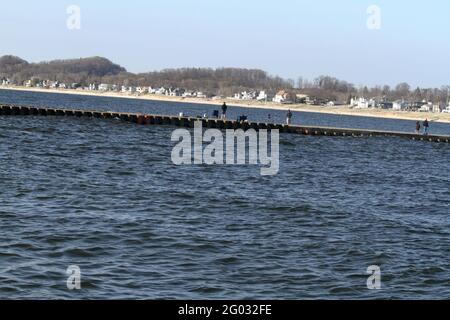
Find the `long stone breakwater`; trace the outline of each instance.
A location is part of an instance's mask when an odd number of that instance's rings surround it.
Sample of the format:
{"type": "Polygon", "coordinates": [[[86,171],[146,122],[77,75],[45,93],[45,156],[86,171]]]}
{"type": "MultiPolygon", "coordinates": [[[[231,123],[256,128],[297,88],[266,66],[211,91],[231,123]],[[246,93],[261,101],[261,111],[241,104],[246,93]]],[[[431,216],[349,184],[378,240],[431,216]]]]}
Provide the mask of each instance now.
{"type": "Polygon", "coordinates": [[[0,104],[0,115],[15,116],[56,116],[79,117],[87,117],[109,119],[118,119],[142,125],[168,125],[182,127],[194,127],[195,121],[202,121],[203,127],[209,128],[226,129],[241,129],[246,130],[252,128],[256,130],[263,129],[277,129],[282,133],[288,133],[319,136],[379,137],[399,137],[422,141],[449,143],[450,136],[434,135],[421,135],[412,133],[368,130],[362,129],[352,129],[328,127],[306,126],[279,124],[274,123],[252,122],[223,119],[209,118],[201,118],[182,116],[156,115],[152,114],[113,112],[52,108],[13,105],[7,104],[0,104]]]}

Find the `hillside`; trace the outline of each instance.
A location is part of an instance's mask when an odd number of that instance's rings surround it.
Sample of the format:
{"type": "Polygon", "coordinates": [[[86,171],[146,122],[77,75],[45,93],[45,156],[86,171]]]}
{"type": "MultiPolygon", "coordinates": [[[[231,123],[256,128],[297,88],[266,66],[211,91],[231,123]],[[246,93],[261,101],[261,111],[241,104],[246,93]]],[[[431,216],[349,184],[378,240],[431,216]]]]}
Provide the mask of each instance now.
{"type": "Polygon", "coordinates": [[[18,57],[10,56],[4,56],[0,58],[0,77],[8,77],[16,84],[20,84],[27,80],[34,78],[42,80],[50,80],[70,83],[75,82],[85,83],[91,81],[97,81],[106,76],[114,76],[127,71],[124,68],[104,58],[98,57],[64,60],[57,60],[46,62],[34,63],[30,63],[18,57]]]}
{"type": "Polygon", "coordinates": [[[228,97],[240,92],[265,90],[269,95],[273,95],[280,90],[286,90],[292,93],[300,93],[314,98],[318,101],[336,101],[347,104],[353,96],[372,97],[380,101],[389,101],[402,100],[416,102],[428,101],[448,105],[450,101],[450,86],[443,86],[439,88],[412,88],[406,83],[401,83],[393,88],[386,85],[369,88],[365,86],[356,87],[351,83],[328,76],[320,76],[311,81],[300,77],[296,89],[293,81],[270,75],[265,71],[257,69],[233,68],[187,68],[171,69],[135,74],[103,57],[95,57],[65,60],[55,60],[46,62],[30,63],[16,56],[7,55],[0,58],[0,79],[7,78],[15,85],[22,85],[29,80],[34,84],[47,80],[61,82],[69,85],[75,83],[85,87],[92,83],[98,84],[103,83],[120,86],[135,86],[170,87],[193,91],[200,91],[209,96],[220,95],[228,97]]]}
{"type": "Polygon", "coordinates": [[[8,56],[4,56],[0,57],[0,75],[7,76],[11,77],[12,75],[25,69],[29,66],[28,62],[18,57],[10,55],[6,55],[8,56]]]}
{"type": "Polygon", "coordinates": [[[224,68],[215,69],[207,68],[189,68],[173,69],[137,74],[130,73],[124,68],[112,62],[105,58],[99,57],[65,60],[58,60],[36,63],[30,63],[18,57],[10,56],[2,56],[0,60],[0,78],[7,77],[15,84],[22,84],[26,81],[32,79],[37,81],[48,80],[66,83],[79,83],[84,86],[94,83],[104,83],[122,85],[179,87],[188,90],[199,90],[211,95],[216,94],[230,95],[236,92],[247,90],[261,90],[276,91],[280,89],[292,87],[288,82],[278,77],[269,76],[266,72],[258,69],[224,68]]]}

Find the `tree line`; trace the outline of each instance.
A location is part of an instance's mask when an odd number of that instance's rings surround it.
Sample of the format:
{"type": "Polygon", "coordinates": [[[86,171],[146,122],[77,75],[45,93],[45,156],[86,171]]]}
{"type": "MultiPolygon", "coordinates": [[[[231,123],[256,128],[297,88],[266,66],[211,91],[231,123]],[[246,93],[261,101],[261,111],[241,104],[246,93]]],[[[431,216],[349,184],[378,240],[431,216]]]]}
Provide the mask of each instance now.
{"type": "Polygon", "coordinates": [[[167,69],[160,71],[136,74],[128,72],[125,68],[113,63],[107,59],[100,57],[66,60],[59,60],[37,63],[29,63],[21,58],[10,56],[0,57],[0,77],[7,77],[15,84],[20,85],[29,80],[38,81],[49,80],[68,84],[77,83],[84,87],[92,83],[104,83],[129,86],[160,86],[182,88],[186,90],[201,91],[209,95],[222,95],[227,96],[242,91],[258,90],[277,91],[283,89],[293,89],[289,82],[279,77],[270,76],[264,71],[256,69],[228,68],[191,68],[167,69]]]}
{"type": "Polygon", "coordinates": [[[257,91],[264,90],[271,95],[280,90],[286,90],[294,94],[301,93],[321,99],[346,103],[353,97],[377,98],[381,100],[392,101],[404,99],[410,101],[427,101],[448,103],[450,96],[450,86],[443,86],[439,88],[412,88],[408,83],[401,83],[394,87],[385,86],[366,87],[368,86],[357,87],[352,83],[329,76],[321,76],[311,81],[300,77],[297,82],[270,75],[266,71],[255,69],[231,68],[187,68],[171,69],[137,74],[129,72],[124,68],[103,57],[98,57],[64,60],[58,60],[36,63],[30,63],[18,57],[12,56],[2,56],[0,60],[0,78],[9,78],[13,84],[20,85],[29,80],[36,82],[47,80],[69,84],[76,83],[83,87],[93,83],[97,84],[104,83],[129,86],[175,87],[193,91],[201,91],[210,96],[216,95],[229,96],[242,91],[257,91]]]}

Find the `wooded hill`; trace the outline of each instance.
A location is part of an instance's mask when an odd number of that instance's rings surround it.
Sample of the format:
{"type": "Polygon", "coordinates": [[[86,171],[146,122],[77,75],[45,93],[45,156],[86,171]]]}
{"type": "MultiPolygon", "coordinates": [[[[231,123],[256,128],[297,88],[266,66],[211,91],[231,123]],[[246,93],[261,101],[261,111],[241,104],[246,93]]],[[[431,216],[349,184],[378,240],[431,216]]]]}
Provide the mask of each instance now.
{"type": "Polygon", "coordinates": [[[173,69],[137,74],[130,73],[124,68],[112,62],[105,58],[99,57],[65,60],[58,60],[36,63],[30,63],[18,57],[10,56],[2,56],[0,60],[0,77],[9,78],[13,84],[21,85],[26,81],[32,79],[36,81],[50,80],[68,84],[77,83],[87,87],[90,83],[104,83],[131,86],[155,86],[176,87],[188,90],[202,91],[211,95],[221,94],[230,95],[236,92],[248,90],[260,90],[275,91],[292,87],[290,83],[278,77],[269,76],[266,72],[257,69],[223,68],[216,69],[208,68],[189,68],[173,69]]]}
{"type": "Polygon", "coordinates": [[[83,87],[93,83],[98,84],[102,83],[131,86],[171,87],[194,91],[201,91],[209,96],[217,95],[228,96],[245,91],[258,91],[263,90],[272,95],[281,90],[286,90],[292,93],[302,93],[319,99],[344,102],[348,102],[351,97],[357,96],[369,98],[375,98],[392,101],[402,99],[413,101],[427,101],[448,103],[450,96],[450,86],[443,86],[439,88],[412,88],[406,83],[402,83],[392,88],[388,86],[377,86],[370,88],[363,86],[357,88],[351,83],[328,76],[321,76],[311,81],[300,78],[297,82],[270,75],[264,71],[256,69],[230,68],[187,68],[173,69],[135,74],[103,57],[95,57],[34,63],[30,63],[18,57],[8,55],[0,58],[0,79],[7,78],[11,80],[12,84],[21,85],[26,81],[31,80],[37,82],[45,80],[56,81],[69,85],[76,83],[83,87]]]}

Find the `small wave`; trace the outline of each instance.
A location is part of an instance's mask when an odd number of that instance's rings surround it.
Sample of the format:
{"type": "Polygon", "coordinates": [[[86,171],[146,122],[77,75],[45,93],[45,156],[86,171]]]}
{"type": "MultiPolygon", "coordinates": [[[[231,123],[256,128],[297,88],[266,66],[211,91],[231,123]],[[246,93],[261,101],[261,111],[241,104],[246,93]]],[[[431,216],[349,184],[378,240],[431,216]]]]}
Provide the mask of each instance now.
{"type": "Polygon", "coordinates": [[[104,251],[104,249],[99,247],[96,247],[87,249],[76,248],[72,248],[64,250],[63,253],[66,255],[74,257],[92,257],[104,251]]]}
{"type": "Polygon", "coordinates": [[[239,258],[235,257],[223,257],[225,258],[216,259],[215,262],[219,264],[227,265],[231,265],[238,264],[240,262],[239,258]]]}
{"type": "Polygon", "coordinates": [[[201,293],[210,294],[215,293],[219,293],[223,291],[223,289],[222,288],[214,287],[197,287],[199,288],[195,288],[189,291],[192,291],[190,292],[201,293]]]}

